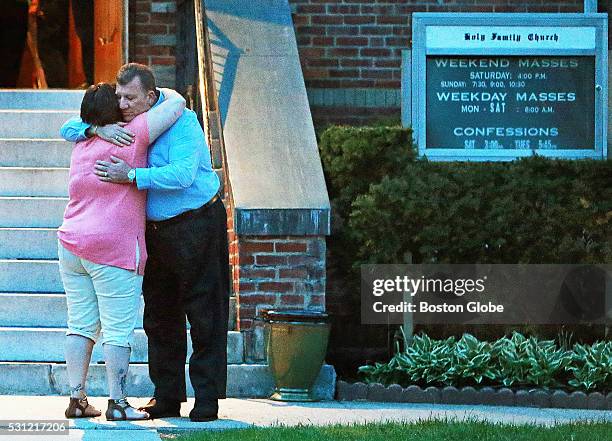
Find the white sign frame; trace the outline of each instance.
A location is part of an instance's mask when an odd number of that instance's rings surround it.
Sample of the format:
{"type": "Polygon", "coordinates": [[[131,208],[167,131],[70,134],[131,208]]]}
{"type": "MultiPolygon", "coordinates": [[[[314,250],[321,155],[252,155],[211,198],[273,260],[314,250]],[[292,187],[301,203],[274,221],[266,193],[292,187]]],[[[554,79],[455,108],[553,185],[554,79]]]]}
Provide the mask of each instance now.
{"type": "Polygon", "coordinates": [[[608,51],[608,15],[600,13],[591,14],[505,13],[413,13],[412,20],[413,46],[412,50],[411,83],[402,86],[412,88],[411,122],[419,154],[431,160],[456,161],[506,161],[536,155],[554,158],[573,159],[605,159],[607,155],[608,51]],[[559,56],[595,56],[595,149],[550,150],[486,149],[426,148],[426,59],[428,55],[467,55],[511,56],[515,55],[538,56],[548,55],[559,56]],[[458,28],[477,33],[479,29],[503,32],[515,30],[514,34],[523,36],[517,41],[501,41],[494,45],[485,34],[484,41],[480,38],[461,43],[455,37],[458,28]],[[543,35],[548,35],[556,29],[559,38],[534,42],[524,43],[529,31],[540,29],[543,35]],[[432,37],[431,30],[428,37],[428,27],[444,34],[432,37]],[[448,44],[444,47],[445,39],[448,44]]]}

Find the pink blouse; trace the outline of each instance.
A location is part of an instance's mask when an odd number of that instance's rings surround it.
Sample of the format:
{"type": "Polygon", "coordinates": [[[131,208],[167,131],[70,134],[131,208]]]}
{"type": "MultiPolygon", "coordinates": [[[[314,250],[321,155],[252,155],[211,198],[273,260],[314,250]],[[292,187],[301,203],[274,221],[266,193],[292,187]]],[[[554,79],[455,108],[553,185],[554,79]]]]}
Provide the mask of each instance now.
{"type": "Polygon", "coordinates": [[[145,112],[132,120],[126,127],[136,134],[135,141],[129,146],[121,148],[98,137],[94,137],[77,143],[72,151],[69,179],[69,202],[65,210],[63,223],[58,231],[58,236],[63,246],[74,254],[95,263],[119,267],[143,274],[147,257],[145,242],[146,206],[146,191],[140,191],[133,185],[103,182],[93,173],[95,161],[99,159],[109,161],[111,155],[121,158],[135,168],[146,167],[149,136],[146,115],[145,112]],[[139,265],[136,269],[136,246],[139,251],[139,265]]]}

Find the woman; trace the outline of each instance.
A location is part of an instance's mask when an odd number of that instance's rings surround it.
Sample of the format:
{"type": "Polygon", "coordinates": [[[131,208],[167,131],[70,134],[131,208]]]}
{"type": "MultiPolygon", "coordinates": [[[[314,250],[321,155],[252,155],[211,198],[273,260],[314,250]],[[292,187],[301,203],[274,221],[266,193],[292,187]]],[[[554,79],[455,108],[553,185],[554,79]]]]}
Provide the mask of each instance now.
{"type": "MultiPolygon", "coordinates": [[[[175,91],[163,89],[165,100],[148,111],[134,118],[126,127],[136,134],[135,142],[127,147],[120,148],[96,136],[76,144],[71,159],[69,186],[70,199],[64,214],[64,221],[58,232],[60,271],[66,294],[68,309],[68,327],[66,345],[66,361],[71,393],[70,403],[65,413],[66,418],[91,417],[101,416],[101,412],[88,404],[85,391],[85,383],[92,350],[101,330],[110,396],[106,413],[107,420],[133,420],[148,419],[149,415],[130,406],[126,399],[126,384],[132,336],[139,309],[143,272],[147,255],[145,245],[145,215],[146,193],[138,190],[134,185],[110,184],[100,181],[93,171],[96,159],[105,159],[112,155],[122,158],[135,167],[147,167],[147,147],[179,118],[185,106],[185,100],[175,91]]],[[[121,121],[121,116],[113,85],[101,83],[87,88],[81,107],[81,119],[95,127],[121,121]]]]}

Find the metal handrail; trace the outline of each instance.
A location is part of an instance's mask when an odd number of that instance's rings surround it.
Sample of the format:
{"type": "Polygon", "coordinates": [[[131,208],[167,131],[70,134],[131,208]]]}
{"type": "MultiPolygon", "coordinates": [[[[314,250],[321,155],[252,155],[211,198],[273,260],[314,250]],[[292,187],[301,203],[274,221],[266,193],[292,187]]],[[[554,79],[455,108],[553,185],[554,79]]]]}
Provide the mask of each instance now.
{"type": "Polygon", "coordinates": [[[200,109],[208,142],[211,147],[216,140],[220,143],[222,153],[224,147],[220,112],[218,106],[218,96],[214,81],[214,76],[212,54],[207,22],[206,9],[204,0],[194,0],[195,27],[196,35],[197,61],[197,79],[200,109]]]}

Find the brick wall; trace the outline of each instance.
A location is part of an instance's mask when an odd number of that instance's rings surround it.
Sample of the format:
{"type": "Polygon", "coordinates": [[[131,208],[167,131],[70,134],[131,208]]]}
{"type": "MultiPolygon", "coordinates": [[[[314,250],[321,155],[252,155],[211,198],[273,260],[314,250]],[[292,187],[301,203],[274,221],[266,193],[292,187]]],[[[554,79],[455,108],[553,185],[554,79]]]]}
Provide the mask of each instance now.
{"type": "Polygon", "coordinates": [[[129,52],[130,60],[151,66],[155,73],[158,85],[173,87],[175,83],[175,67],[176,61],[175,57],[176,39],[176,0],[166,0],[162,1],[150,0],[137,0],[129,2],[129,52]]]}
{"type": "Polygon", "coordinates": [[[245,340],[245,361],[254,363],[265,362],[265,338],[262,327],[257,325],[256,319],[263,309],[303,309],[325,311],[325,249],[325,236],[234,236],[230,251],[232,256],[233,289],[236,296],[238,329],[243,333],[245,340]]]}
{"type": "Polygon", "coordinates": [[[304,75],[307,87],[342,88],[400,88],[400,75],[401,50],[411,47],[411,13],[416,12],[582,12],[584,0],[562,0],[558,1],[526,0],[398,0],[381,1],[361,0],[289,0],[294,11],[293,17],[304,75]]]}
{"type": "Polygon", "coordinates": [[[251,328],[254,319],[261,309],[302,309],[325,310],[325,237],[319,236],[241,236],[237,244],[237,257],[238,265],[234,267],[234,287],[237,293],[239,328],[242,330],[251,328]]]}
{"type": "Polygon", "coordinates": [[[401,76],[401,51],[411,47],[411,13],[416,12],[583,12],[583,0],[386,0],[288,0],[292,7],[294,24],[306,85],[310,93],[319,88],[332,98],[311,101],[311,108],[316,125],[321,126],[331,122],[359,124],[382,118],[394,117],[399,121],[399,98],[380,106],[360,106],[353,89],[379,89],[388,93],[394,91],[399,95],[401,76]],[[347,98],[337,100],[335,90],[345,90],[347,98]]]}

